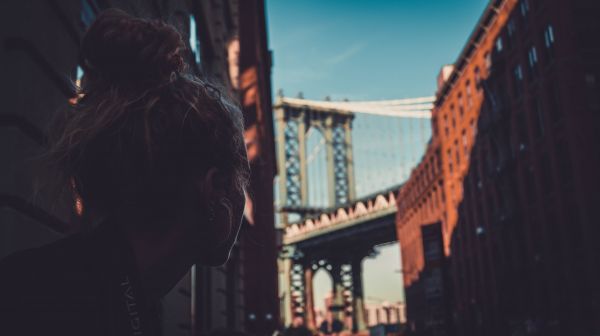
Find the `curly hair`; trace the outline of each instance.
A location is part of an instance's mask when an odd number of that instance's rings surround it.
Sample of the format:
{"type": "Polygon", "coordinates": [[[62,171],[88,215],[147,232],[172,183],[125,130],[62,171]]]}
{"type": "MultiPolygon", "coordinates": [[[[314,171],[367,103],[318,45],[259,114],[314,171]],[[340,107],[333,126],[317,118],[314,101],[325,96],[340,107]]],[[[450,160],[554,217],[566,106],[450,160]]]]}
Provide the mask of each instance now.
{"type": "Polygon", "coordinates": [[[236,188],[243,188],[248,182],[249,170],[244,148],[242,112],[214,86],[186,72],[186,65],[181,54],[185,45],[179,33],[172,27],[162,22],[135,18],[120,10],[112,9],[101,13],[85,34],[81,46],[81,64],[85,72],[79,92],[81,99],[58,118],[51,139],[49,159],[62,173],[62,179],[67,186],[72,181],[74,192],[80,196],[85,206],[109,213],[125,206],[139,206],[157,211],[165,210],[178,203],[179,190],[192,177],[204,173],[212,167],[217,167],[236,188]]]}

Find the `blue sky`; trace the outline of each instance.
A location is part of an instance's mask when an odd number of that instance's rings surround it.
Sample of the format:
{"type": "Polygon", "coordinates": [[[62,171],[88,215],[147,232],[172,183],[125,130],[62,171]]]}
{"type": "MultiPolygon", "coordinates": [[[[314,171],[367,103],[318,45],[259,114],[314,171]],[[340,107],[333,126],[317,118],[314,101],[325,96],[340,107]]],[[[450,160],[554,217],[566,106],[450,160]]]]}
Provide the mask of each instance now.
{"type": "MultiPolygon", "coordinates": [[[[295,96],[301,90],[307,99],[322,99],[329,95],[332,99],[369,100],[409,98],[435,95],[436,79],[441,66],[455,61],[487,4],[487,0],[378,0],[365,1],[341,0],[267,0],[267,12],[270,47],[273,51],[273,93],[282,88],[286,96],[295,96]]],[[[371,302],[404,300],[401,288],[400,257],[398,244],[382,247],[379,257],[364,261],[364,275],[365,293],[371,302]]],[[[323,308],[323,298],[330,289],[330,278],[324,274],[318,274],[315,283],[315,305],[323,308]]],[[[390,157],[406,154],[393,152],[390,157]]],[[[355,143],[364,139],[354,138],[355,143]]]]}
{"type": "Polygon", "coordinates": [[[321,99],[328,95],[335,99],[347,98],[352,100],[401,98],[432,95],[436,87],[436,77],[442,64],[454,62],[486,4],[487,0],[398,0],[394,1],[312,0],[267,0],[267,9],[270,46],[274,54],[273,83],[274,90],[283,89],[286,95],[294,96],[301,90],[307,98],[321,99]]]}

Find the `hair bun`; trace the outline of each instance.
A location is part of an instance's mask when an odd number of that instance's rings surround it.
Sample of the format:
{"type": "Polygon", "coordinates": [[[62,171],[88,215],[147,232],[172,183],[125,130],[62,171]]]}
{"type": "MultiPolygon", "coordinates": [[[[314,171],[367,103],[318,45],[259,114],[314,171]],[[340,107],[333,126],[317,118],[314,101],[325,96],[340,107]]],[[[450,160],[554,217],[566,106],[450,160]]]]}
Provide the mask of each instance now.
{"type": "Polygon", "coordinates": [[[92,76],[91,80],[127,81],[168,80],[173,72],[180,72],[184,70],[185,63],[180,53],[185,47],[182,37],[175,28],[159,21],[152,21],[133,17],[119,9],[109,9],[100,14],[84,35],[81,46],[81,54],[83,58],[82,68],[92,76]]]}

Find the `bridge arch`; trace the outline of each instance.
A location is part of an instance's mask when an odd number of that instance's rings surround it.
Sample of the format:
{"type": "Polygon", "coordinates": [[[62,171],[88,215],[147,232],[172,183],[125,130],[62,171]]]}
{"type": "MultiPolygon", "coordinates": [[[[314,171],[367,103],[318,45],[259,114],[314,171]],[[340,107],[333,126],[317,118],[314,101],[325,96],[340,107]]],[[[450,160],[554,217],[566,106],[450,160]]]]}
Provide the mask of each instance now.
{"type": "Polygon", "coordinates": [[[313,289],[315,317],[316,326],[318,327],[322,321],[326,318],[328,307],[327,301],[331,299],[333,290],[333,278],[331,274],[328,270],[323,267],[318,267],[314,274],[313,283],[313,289]]]}
{"type": "Polygon", "coordinates": [[[363,260],[362,270],[364,274],[379,274],[375,277],[363,278],[363,283],[365,303],[365,312],[366,320],[369,324],[402,322],[405,318],[405,296],[403,283],[400,242],[394,242],[380,245],[375,248],[376,254],[363,260]],[[395,287],[391,290],[388,283],[394,283],[395,287]]]}
{"type": "MultiPolygon", "coordinates": [[[[369,267],[379,259],[362,261],[371,255],[374,246],[396,240],[397,235],[395,222],[399,184],[403,181],[381,178],[375,173],[360,179],[374,190],[357,199],[354,175],[359,160],[362,168],[381,167],[386,173],[405,172],[405,155],[393,157],[382,152],[389,145],[407,148],[401,152],[412,152],[419,147],[410,141],[418,124],[426,124],[434,97],[373,102],[320,102],[279,96],[274,106],[276,119],[279,183],[279,208],[281,212],[284,250],[282,254],[284,278],[292,280],[296,300],[291,306],[297,316],[303,316],[310,326],[317,326],[313,307],[324,309],[324,296],[333,291],[336,308],[345,310],[350,325],[346,327],[354,332],[366,330],[364,304],[368,294],[371,298],[379,296],[370,289],[374,285],[366,282],[363,294],[363,267],[369,267]],[[371,114],[382,118],[371,120],[362,133],[354,131],[354,116],[371,114]],[[327,179],[317,177],[311,165],[324,159],[327,163],[327,179]],[[388,169],[379,163],[385,160],[400,163],[400,169],[388,169]],[[353,153],[354,149],[371,155],[374,159],[357,158],[353,153]],[[377,135],[377,141],[366,131],[376,129],[391,130],[377,135]],[[329,271],[318,264],[322,260],[327,260],[333,269],[329,271]],[[396,134],[406,135],[397,138],[390,135],[394,129],[396,134]],[[340,299],[340,292],[351,297],[343,297],[343,305],[340,299]],[[392,121],[385,121],[384,117],[398,117],[392,121]],[[323,202],[323,193],[328,193],[327,202],[323,202]],[[356,133],[356,148],[351,140],[356,133]],[[401,117],[411,122],[400,123],[401,117]],[[311,188],[323,190],[315,194],[311,188]]],[[[400,256],[393,261],[398,266],[391,271],[400,270],[400,256]]],[[[388,248],[399,251],[399,245],[388,248]]]]}

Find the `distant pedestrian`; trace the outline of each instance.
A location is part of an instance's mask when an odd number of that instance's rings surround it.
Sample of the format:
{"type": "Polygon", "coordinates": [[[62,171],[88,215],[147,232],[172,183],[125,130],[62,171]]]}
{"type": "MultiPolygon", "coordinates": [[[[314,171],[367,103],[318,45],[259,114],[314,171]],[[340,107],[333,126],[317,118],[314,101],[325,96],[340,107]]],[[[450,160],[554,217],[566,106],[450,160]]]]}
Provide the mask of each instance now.
{"type": "Polygon", "coordinates": [[[343,323],[338,319],[334,317],[332,312],[328,312],[327,314],[327,318],[322,322],[319,328],[319,331],[324,335],[330,335],[334,336],[339,334],[343,329],[343,323]]]}
{"type": "Polygon", "coordinates": [[[343,329],[343,323],[336,319],[330,322],[328,321],[323,321],[320,326],[319,331],[324,335],[329,335],[334,336],[339,334],[343,329]]]}
{"type": "Polygon", "coordinates": [[[313,334],[310,330],[305,324],[303,318],[299,316],[298,316],[293,319],[293,320],[291,325],[284,331],[283,335],[286,336],[312,336],[313,334]]]}

